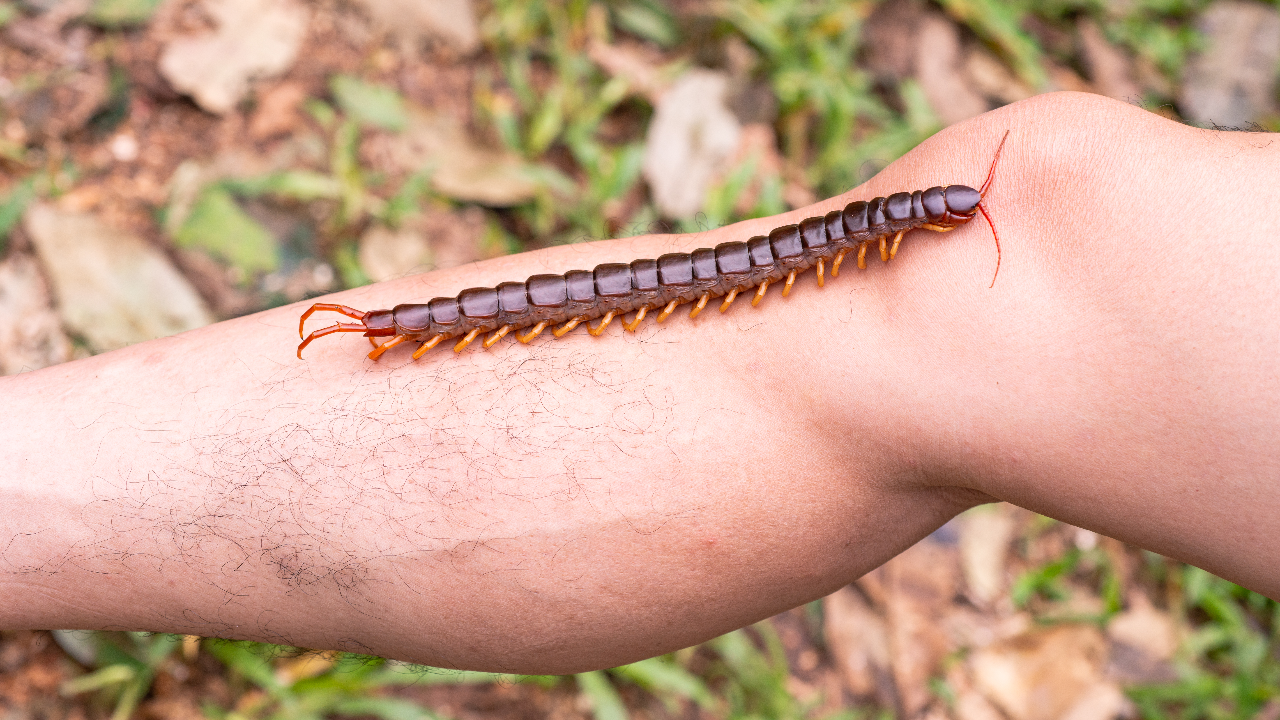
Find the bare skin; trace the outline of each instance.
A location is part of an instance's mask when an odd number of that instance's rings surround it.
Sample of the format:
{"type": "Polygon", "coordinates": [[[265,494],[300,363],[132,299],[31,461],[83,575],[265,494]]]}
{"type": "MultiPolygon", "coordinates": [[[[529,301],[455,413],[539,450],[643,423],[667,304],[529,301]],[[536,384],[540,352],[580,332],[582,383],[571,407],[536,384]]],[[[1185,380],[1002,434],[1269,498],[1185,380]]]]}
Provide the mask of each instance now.
{"type": "Polygon", "coordinates": [[[966,508],[998,498],[1198,565],[1272,597],[1280,597],[1280,213],[1280,148],[1269,135],[1197,131],[1095,96],[1061,94],[1028,100],[943,131],[859,189],[807,209],[697,235],[654,236],[545,250],[340,293],[325,300],[371,310],[527,276],[713,245],[879,195],[949,183],[980,184],[1002,132],[1012,131],[987,203],[1001,235],[1005,260],[993,289],[994,243],[981,220],[946,234],[912,232],[894,261],[859,272],[851,261],[821,290],[808,272],[785,300],[772,290],[756,310],[742,299],[724,316],[712,310],[591,337],[585,331],[455,354],[439,348],[415,363],[408,344],[371,363],[359,336],[326,337],[295,359],[297,305],[0,381],[0,426],[6,457],[0,503],[0,628],[124,628],[223,636],[366,652],[439,666],[544,673],[612,666],[685,646],[823,595],[879,565],[966,508]]]}

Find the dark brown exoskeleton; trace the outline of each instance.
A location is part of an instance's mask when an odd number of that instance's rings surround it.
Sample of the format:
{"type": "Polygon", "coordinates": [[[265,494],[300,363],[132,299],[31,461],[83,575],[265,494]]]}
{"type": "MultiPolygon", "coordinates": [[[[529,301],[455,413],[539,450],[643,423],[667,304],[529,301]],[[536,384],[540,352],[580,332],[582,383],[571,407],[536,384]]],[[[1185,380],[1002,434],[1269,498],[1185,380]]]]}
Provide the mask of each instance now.
{"type": "Polygon", "coordinates": [[[712,297],[724,297],[719,310],[726,311],[741,292],[755,288],[752,306],[758,305],[771,283],[786,280],[781,294],[787,297],[798,273],[815,266],[819,287],[824,285],[827,262],[834,278],[845,256],[856,248],[858,267],[865,270],[867,247],[876,242],[883,262],[894,258],[905,233],[916,228],[945,233],[971,220],[981,211],[996,237],[998,275],[1000,260],[999,238],[982,202],[990,185],[1008,132],[1004,134],[981,190],[958,184],[849,203],[845,208],[774,229],[767,236],[648,259],[598,265],[593,271],[573,270],[561,275],[533,275],[523,282],[505,282],[494,288],[470,288],[455,297],[433,299],[425,304],[401,304],[390,310],[361,311],[339,304],[317,303],[303,313],[298,329],[302,337],[306,320],[317,311],[333,311],[361,322],[338,323],[307,335],[298,348],[298,357],[313,340],[333,333],[362,332],[376,348],[368,356],[375,360],[388,349],[408,341],[422,343],[412,356],[415,360],[442,341],[460,337],[454,348],[458,353],[482,333],[492,333],[482,343],[488,349],[511,331],[530,328],[516,339],[526,344],[552,324],[563,324],[552,332],[557,339],[592,318],[602,321],[588,331],[598,337],[615,317],[634,311],[636,316],[623,327],[634,332],[649,311],[661,308],[656,320],[663,322],[681,303],[696,302],[689,317],[696,317],[712,297]],[[373,338],[392,337],[380,346],[373,338]]]}

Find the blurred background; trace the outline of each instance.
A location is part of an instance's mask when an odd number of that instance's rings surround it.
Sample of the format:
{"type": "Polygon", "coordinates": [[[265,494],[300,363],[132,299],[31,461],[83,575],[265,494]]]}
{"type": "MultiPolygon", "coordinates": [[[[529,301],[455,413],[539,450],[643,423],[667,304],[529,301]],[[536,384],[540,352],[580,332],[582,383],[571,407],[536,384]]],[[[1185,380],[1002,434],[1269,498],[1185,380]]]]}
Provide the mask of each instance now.
{"type": "MultiPolygon", "coordinates": [[[[779,212],[848,190],[946,125],[1040,92],[1063,89],[1100,93],[1200,127],[1279,131],[1280,14],[1275,4],[1229,0],[741,0],[0,0],[0,375],[24,372],[336,290],[547,245],[647,233],[692,231],[779,212]]],[[[69,631],[0,633],[0,720],[128,717],[229,720],[351,716],[390,720],[553,717],[558,720],[927,718],[939,720],[1084,720],[1120,717],[1280,719],[1280,605],[1199,570],[1005,504],[972,510],[878,570],[827,598],[700,646],[628,666],[569,677],[498,676],[423,668],[354,655],[180,636],[69,631]]]]}

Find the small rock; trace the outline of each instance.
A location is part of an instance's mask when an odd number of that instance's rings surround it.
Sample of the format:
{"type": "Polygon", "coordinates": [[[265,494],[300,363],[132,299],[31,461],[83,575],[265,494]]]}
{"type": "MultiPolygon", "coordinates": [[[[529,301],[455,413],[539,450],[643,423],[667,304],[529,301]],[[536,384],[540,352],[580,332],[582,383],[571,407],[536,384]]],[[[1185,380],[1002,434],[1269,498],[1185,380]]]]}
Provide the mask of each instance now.
{"type": "Polygon", "coordinates": [[[35,370],[70,360],[70,345],[62,330],[60,320],[53,308],[49,291],[36,261],[27,254],[15,253],[0,263],[0,376],[35,370]]]}
{"type": "Polygon", "coordinates": [[[1274,93],[1277,66],[1280,61],[1280,11],[1260,3],[1237,0],[1220,0],[1204,11],[1196,24],[1206,39],[1206,49],[1191,59],[1187,67],[1178,106],[1188,118],[1199,123],[1238,127],[1276,112],[1274,93]]]}
{"type": "Polygon", "coordinates": [[[214,321],[203,301],[163,254],[136,237],[108,227],[92,215],[62,211],[45,204],[35,204],[27,210],[23,223],[51,280],[63,323],[73,332],[84,337],[93,351],[102,352],[200,327],[214,321]]]}
{"type": "Polygon", "coordinates": [[[247,93],[251,79],[279,75],[291,66],[301,46],[309,21],[309,10],[295,0],[203,0],[204,10],[217,22],[217,30],[205,35],[179,37],[168,44],[160,59],[160,72],[178,90],[192,96],[201,108],[222,115],[232,110],[247,93]]]}
{"type": "Polygon", "coordinates": [[[726,103],[728,78],[723,74],[695,68],[682,76],[659,100],[647,132],[643,171],[659,212],[670,217],[689,217],[702,209],[707,188],[716,174],[722,170],[738,146],[742,127],[726,103]]]}

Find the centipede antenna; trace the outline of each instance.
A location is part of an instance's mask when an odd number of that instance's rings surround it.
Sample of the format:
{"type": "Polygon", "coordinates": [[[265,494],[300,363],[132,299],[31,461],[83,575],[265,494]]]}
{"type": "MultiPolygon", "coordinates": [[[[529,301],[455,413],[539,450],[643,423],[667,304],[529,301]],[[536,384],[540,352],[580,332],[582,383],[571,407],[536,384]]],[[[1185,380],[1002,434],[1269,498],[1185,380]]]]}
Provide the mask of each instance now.
{"type": "Polygon", "coordinates": [[[995,169],[1001,155],[1002,150],[1007,139],[1010,131],[1007,129],[998,147],[989,170],[989,173],[982,187],[979,191],[980,197],[984,198],[994,177],[995,169]]]}
{"type": "Polygon", "coordinates": [[[313,305],[302,314],[299,324],[299,337],[303,339],[305,322],[313,313],[321,311],[328,311],[337,312],[350,318],[357,320],[363,320],[367,313],[343,305],[327,303],[318,303],[313,305]]]}
{"type": "Polygon", "coordinates": [[[316,339],[331,334],[343,332],[364,332],[368,329],[362,324],[350,323],[337,323],[332,326],[315,331],[305,338],[300,344],[297,350],[297,357],[302,360],[302,353],[303,349],[316,339]]]}
{"type": "MultiPolygon", "coordinates": [[[[988,176],[979,192],[981,198],[985,199],[986,194],[994,178],[995,170],[1010,131],[1006,130],[998,147],[989,170],[988,176]]],[[[993,287],[999,270],[1002,258],[998,235],[993,223],[983,203],[981,201],[976,205],[988,223],[992,231],[997,250],[997,266],[989,289],[993,287]]]]}
{"type": "Polygon", "coordinates": [[[977,206],[990,226],[994,237],[997,250],[997,266],[989,289],[993,287],[997,275],[1000,267],[1002,256],[998,236],[993,224],[987,211],[980,201],[977,206]]]}

